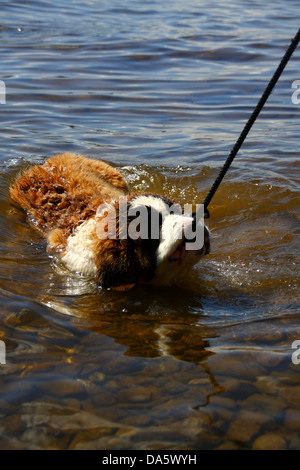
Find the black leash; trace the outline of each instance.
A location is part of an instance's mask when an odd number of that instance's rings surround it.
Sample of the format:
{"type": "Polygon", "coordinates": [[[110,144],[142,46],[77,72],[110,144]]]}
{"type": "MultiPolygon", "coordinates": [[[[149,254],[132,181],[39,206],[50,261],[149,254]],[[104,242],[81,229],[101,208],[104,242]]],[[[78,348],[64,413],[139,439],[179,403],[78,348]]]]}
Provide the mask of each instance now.
{"type": "Polygon", "coordinates": [[[296,48],[300,39],[300,28],[284,55],[278,67],[266,88],[252,113],[239,137],[231,151],[225,163],[216,179],[206,197],[203,203],[205,217],[208,218],[210,214],[207,208],[212,198],[239,150],[262,109],[281,75],[285,67],[296,48]]]}

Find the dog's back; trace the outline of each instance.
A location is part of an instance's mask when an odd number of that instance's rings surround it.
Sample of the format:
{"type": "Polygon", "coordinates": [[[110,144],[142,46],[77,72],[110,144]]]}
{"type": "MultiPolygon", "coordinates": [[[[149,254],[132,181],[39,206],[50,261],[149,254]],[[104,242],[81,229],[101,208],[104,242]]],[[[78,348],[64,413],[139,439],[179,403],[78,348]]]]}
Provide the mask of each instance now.
{"type": "Polygon", "coordinates": [[[10,195],[13,201],[30,214],[33,219],[35,227],[45,236],[55,229],[66,239],[76,227],[96,213],[97,207],[105,201],[108,202],[115,198],[128,193],[128,187],[126,182],[119,172],[106,163],[70,153],[66,153],[49,158],[44,164],[33,166],[18,177],[14,184],[10,188],[10,195]]]}

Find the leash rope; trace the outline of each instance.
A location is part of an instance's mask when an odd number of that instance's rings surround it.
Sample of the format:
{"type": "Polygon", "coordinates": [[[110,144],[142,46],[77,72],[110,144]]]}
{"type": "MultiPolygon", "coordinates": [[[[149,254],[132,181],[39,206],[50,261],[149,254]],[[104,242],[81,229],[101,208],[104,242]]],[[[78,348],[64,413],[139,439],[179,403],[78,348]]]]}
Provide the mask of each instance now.
{"type": "Polygon", "coordinates": [[[203,203],[204,207],[204,213],[206,218],[209,218],[210,214],[207,208],[210,202],[224,177],[232,162],[242,145],[252,126],[258,117],[260,112],[264,106],[273,89],[281,75],[290,58],[298,45],[300,38],[300,27],[296,35],[292,40],[272,78],[269,82],[258,103],[252,113],[240,135],[232,149],[216,179],[208,193],[203,203]]]}

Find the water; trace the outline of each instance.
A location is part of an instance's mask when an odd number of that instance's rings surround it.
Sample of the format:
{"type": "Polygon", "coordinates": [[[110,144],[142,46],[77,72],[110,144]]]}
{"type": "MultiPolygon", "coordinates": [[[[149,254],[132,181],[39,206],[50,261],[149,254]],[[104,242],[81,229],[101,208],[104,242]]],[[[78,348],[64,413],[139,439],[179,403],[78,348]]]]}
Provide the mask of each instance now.
{"type": "Polygon", "coordinates": [[[299,251],[299,105],[292,104],[292,82],[299,78],[299,48],[295,53],[210,206],[212,239],[212,251],[177,288],[138,288],[125,293],[98,290],[94,284],[71,273],[46,253],[44,241],[29,227],[21,213],[8,201],[8,186],[20,170],[58,152],[71,151],[115,163],[135,190],[161,192],[181,203],[201,203],[299,25],[298,2],[278,0],[271,3],[254,1],[205,2],[195,0],[162,2],[150,1],[42,1],[28,2],[1,2],[1,78],[6,86],[6,104],[0,104],[1,135],[0,176],[1,269],[0,292],[0,338],[6,346],[6,364],[0,365],[0,447],[4,449],[220,449],[279,448],[300,449],[300,368],[292,342],[300,340],[299,251]]]}

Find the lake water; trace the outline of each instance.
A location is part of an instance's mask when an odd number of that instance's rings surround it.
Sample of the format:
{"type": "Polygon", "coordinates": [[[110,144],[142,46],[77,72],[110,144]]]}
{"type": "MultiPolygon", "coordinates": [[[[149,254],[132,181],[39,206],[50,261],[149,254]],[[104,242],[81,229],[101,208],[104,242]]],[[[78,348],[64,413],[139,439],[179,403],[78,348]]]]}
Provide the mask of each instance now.
{"type": "Polygon", "coordinates": [[[1,2],[0,49],[2,90],[0,109],[1,135],[0,174],[0,337],[6,349],[6,364],[0,365],[0,449],[178,449],[300,449],[300,369],[295,341],[300,341],[299,246],[300,221],[299,148],[300,104],[292,102],[292,83],[300,78],[300,51],[298,47],[212,202],[208,224],[212,234],[211,252],[178,287],[165,288],[139,288],[123,293],[100,290],[90,281],[71,273],[46,253],[44,241],[29,227],[22,214],[9,203],[8,186],[22,169],[58,152],[71,151],[114,163],[126,177],[134,190],[163,193],[181,203],[201,203],[299,26],[299,1],[234,1],[170,0],[166,2],[133,0],[42,1],[24,2],[1,2]],[[3,104],[4,84],[7,98],[3,104]]]}

